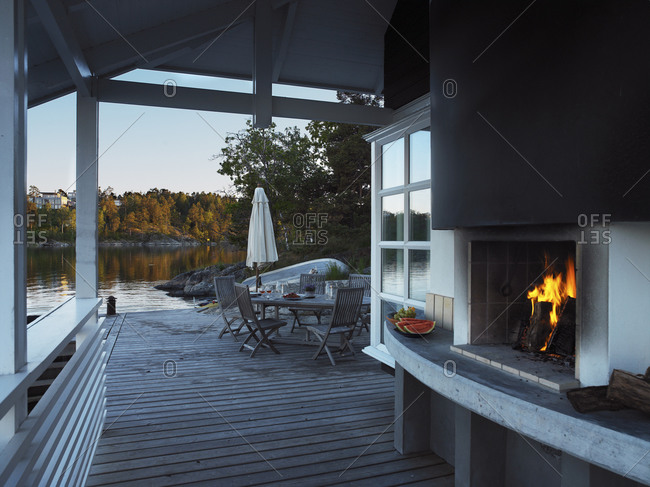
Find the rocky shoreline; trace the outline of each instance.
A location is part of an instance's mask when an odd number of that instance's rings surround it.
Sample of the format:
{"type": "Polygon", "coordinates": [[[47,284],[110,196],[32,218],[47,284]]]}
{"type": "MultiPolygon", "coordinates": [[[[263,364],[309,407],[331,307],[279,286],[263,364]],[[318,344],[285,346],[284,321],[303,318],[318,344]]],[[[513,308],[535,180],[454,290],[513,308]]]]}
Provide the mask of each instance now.
{"type": "MultiPolygon", "coordinates": [[[[214,287],[214,277],[227,276],[233,276],[237,282],[243,282],[254,287],[254,277],[247,277],[246,262],[241,262],[232,265],[216,264],[208,267],[185,272],[176,276],[172,279],[154,286],[156,289],[166,291],[170,297],[207,297],[214,298],[215,294],[214,287]]],[[[323,273],[327,272],[329,265],[335,264],[345,272],[350,272],[349,266],[332,258],[322,258],[288,266],[265,273],[261,276],[264,280],[264,284],[273,286],[279,283],[284,284],[287,292],[298,292],[299,288],[300,274],[312,270],[323,273]]],[[[340,280],[330,280],[337,288],[348,284],[347,278],[340,280]]]]}
{"type": "Polygon", "coordinates": [[[201,269],[186,272],[178,275],[169,281],[153,286],[157,289],[167,291],[168,295],[174,297],[214,297],[214,285],[213,281],[214,277],[225,276],[234,276],[236,281],[242,281],[246,276],[246,266],[244,261],[236,264],[225,266],[221,264],[211,266],[201,269]]]}

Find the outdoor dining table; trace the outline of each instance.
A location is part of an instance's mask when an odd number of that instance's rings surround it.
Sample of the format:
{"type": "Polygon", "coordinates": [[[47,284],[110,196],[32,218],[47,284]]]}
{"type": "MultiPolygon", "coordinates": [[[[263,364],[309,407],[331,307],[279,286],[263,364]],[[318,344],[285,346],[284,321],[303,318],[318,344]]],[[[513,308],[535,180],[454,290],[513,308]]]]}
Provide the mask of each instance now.
{"type": "MultiPolygon", "coordinates": [[[[265,318],[266,307],[275,307],[276,319],[279,319],[279,308],[283,307],[301,309],[299,308],[310,309],[333,309],[335,301],[335,299],[330,298],[326,295],[316,295],[312,298],[302,297],[299,299],[284,298],[281,294],[272,293],[258,296],[251,295],[251,300],[253,304],[261,305],[262,311],[262,318],[265,318]]],[[[370,297],[363,297],[362,306],[370,306],[370,297]]]]}
{"type": "MultiPolygon", "coordinates": [[[[279,307],[302,309],[318,309],[322,310],[333,309],[335,301],[336,300],[325,295],[316,295],[312,298],[301,297],[300,299],[290,299],[284,298],[280,293],[272,293],[268,294],[263,294],[259,296],[251,294],[251,302],[261,306],[261,318],[264,319],[267,307],[275,307],[275,318],[279,320],[279,307]]],[[[279,329],[277,334],[273,339],[274,342],[283,343],[309,345],[317,345],[318,343],[310,339],[310,334],[306,333],[303,339],[298,340],[281,336],[279,329]]],[[[362,306],[369,306],[371,302],[370,297],[363,297],[362,306]]]]}

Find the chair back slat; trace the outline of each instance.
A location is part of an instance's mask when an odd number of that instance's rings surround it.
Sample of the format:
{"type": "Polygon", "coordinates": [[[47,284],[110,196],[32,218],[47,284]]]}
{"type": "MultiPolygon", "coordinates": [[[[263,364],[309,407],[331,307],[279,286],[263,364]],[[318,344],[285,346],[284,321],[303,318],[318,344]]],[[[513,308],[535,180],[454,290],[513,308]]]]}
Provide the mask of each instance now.
{"type": "Polygon", "coordinates": [[[257,324],[257,318],[253,306],[250,295],[249,288],[247,285],[235,283],[234,285],[236,294],[236,298],[240,313],[243,319],[253,323],[257,324]]]}
{"type": "Polygon", "coordinates": [[[305,286],[310,285],[314,285],[316,294],[325,294],[325,274],[308,274],[300,274],[300,283],[299,292],[301,293],[305,292],[305,286]]]}
{"type": "Polygon", "coordinates": [[[340,288],[337,292],[331,321],[330,322],[330,328],[345,326],[353,328],[358,320],[364,295],[364,289],[360,287],[348,288],[340,288]]]}
{"type": "Polygon", "coordinates": [[[232,276],[214,277],[214,284],[216,297],[220,311],[223,312],[236,309],[237,303],[235,288],[235,278],[232,276]]]}
{"type": "Polygon", "coordinates": [[[349,287],[362,287],[364,290],[364,296],[369,297],[371,296],[371,284],[370,275],[360,274],[350,274],[348,284],[349,287]]]}

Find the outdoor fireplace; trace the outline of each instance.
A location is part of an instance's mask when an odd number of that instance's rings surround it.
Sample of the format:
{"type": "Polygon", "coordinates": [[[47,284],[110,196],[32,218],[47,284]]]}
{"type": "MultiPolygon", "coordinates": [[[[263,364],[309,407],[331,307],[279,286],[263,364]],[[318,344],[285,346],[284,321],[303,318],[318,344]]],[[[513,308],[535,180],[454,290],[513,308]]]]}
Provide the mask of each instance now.
{"type": "MultiPolygon", "coordinates": [[[[434,269],[435,275],[453,275],[453,324],[454,336],[453,351],[560,392],[573,387],[607,384],[613,367],[644,374],[650,362],[650,352],[647,346],[650,335],[650,328],[645,326],[650,305],[647,295],[650,284],[650,263],[647,244],[650,239],[650,223],[618,223],[587,226],[576,224],[532,225],[457,228],[453,234],[454,266],[443,267],[444,261],[434,269]],[[520,337],[522,320],[530,320],[534,311],[527,294],[536,286],[544,282],[545,268],[551,262],[550,276],[566,275],[566,260],[573,257],[575,273],[575,303],[569,300],[559,306],[571,315],[575,304],[575,333],[567,334],[575,340],[574,354],[551,353],[539,350],[533,353],[512,348],[520,337]]],[[[443,281],[434,281],[434,290],[444,295],[443,281]]],[[[441,232],[436,243],[441,248],[448,234],[441,232]]],[[[563,342],[567,329],[562,329],[563,342]]]]}
{"type": "Polygon", "coordinates": [[[457,333],[452,350],[478,361],[558,391],[579,387],[579,365],[583,290],[581,286],[581,261],[583,254],[575,229],[528,226],[517,230],[509,229],[468,229],[462,232],[461,245],[465,247],[467,259],[456,268],[457,284],[465,287],[465,293],[457,292],[457,298],[466,295],[465,305],[467,322],[466,341],[457,333]]]}

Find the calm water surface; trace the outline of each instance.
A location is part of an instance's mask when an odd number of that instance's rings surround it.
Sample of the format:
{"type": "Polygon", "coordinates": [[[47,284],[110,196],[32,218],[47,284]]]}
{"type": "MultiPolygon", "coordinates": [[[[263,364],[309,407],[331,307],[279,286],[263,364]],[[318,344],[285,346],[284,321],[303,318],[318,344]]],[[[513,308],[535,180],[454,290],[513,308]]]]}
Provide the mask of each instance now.
{"type": "MultiPolygon", "coordinates": [[[[111,295],[117,298],[117,312],[188,308],[192,306],[192,300],[168,297],[165,292],[154,289],[153,285],[169,279],[182,272],[220,263],[227,264],[243,261],[246,257],[246,251],[230,251],[217,247],[200,246],[202,247],[100,247],[99,252],[99,286],[98,293],[104,300],[111,295]]],[[[71,248],[32,248],[28,249],[27,302],[28,314],[41,314],[74,295],[75,283],[75,249],[71,248]]],[[[100,311],[105,313],[105,302],[100,311]]]]}

